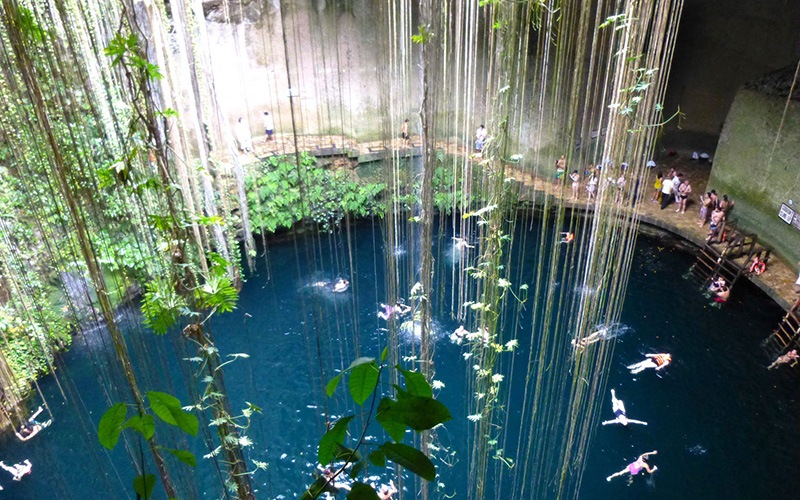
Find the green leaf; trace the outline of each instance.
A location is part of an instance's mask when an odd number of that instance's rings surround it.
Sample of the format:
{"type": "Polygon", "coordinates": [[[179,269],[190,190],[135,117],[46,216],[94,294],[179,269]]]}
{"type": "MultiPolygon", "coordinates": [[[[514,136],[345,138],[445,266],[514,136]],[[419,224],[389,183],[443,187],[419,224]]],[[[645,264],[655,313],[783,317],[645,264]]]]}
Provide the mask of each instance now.
{"type": "Polygon", "coordinates": [[[379,404],[376,419],[393,440],[398,441],[402,441],[407,427],[404,423],[398,422],[394,419],[393,419],[390,411],[395,402],[389,398],[383,398],[379,404]]]}
{"type": "Polygon", "coordinates": [[[328,382],[325,390],[328,397],[332,397],[334,393],[340,382],[342,376],[342,372],[328,382]]]}
{"type": "Polygon", "coordinates": [[[387,345],[383,350],[380,358],[381,362],[385,362],[388,356],[389,349],[387,345]]]}
{"type": "Polygon", "coordinates": [[[381,425],[385,428],[384,422],[391,421],[404,424],[417,431],[428,430],[439,424],[447,421],[452,418],[450,413],[445,405],[434,399],[426,397],[416,396],[408,396],[397,401],[385,408],[381,411],[380,406],[376,418],[381,425]]]}
{"type": "Polygon", "coordinates": [[[323,466],[329,464],[334,458],[336,454],[337,445],[342,445],[345,438],[348,424],[354,417],[353,415],[341,418],[335,423],[333,427],[324,434],[319,443],[318,452],[318,460],[323,466]]]}
{"type": "Polygon", "coordinates": [[[338,460],[350,462],[354,462],[361,461],[362,457],[360,453],[353,449],[347,447],[341,444],[336,444],[336,449],[335,453],[334,460],[338,460]]]}
{"type": "Polygon", "coordinates": [[[380,500],[380,498],[372,487],[364,483],[358,482],[354,482],[351,486],[351,490],[347,495],[346,500],[380,500]]]}
{"type": "Polygon", "coordinates": [[[171,425],[175,425],[188,434],[196,436],[199,429],[199,424],[196,416],[183,410],[179,400],[173,396],[162,392],[150,391],[147,394],[151,408],[158,417],[165,422],[171,425]]]}
{"type": "Polygon", "coordinates": [[[432,389],[425,378],[425,376],[419,372],[415,371],[404,370],[398,364],[397,369],[403,374],[405,382],[406,390],[410,395],[432,398],[433,394],[432,389]]]}
{"type": "Polygon", "coordinates": [[[327,483],[327,479],[324,477],[319,477],[307,488],[300,498],[302,500],[311,500],[319,498],[325,490],[325,487],[327,483]]]}
{"type": "Polygon", "coordinates": [[[349,477],[354,480],[367,465],[367,461],[363,460],[354,463],[349,474],[349,477]]]}
{"type": "Polygon", "coordinates": [[[192,467],[196,467],[197,463],[195,455],[191,452],[187,450],[173,449],[167,449],[168,451],[182,462],[192,467]]]}
{"type": "Polygon", "coordinates": [[[127,407],[121,403],[117,403],[108,409],[101,418],[98,427],[98,439],[103,446],[110,450],[114,448],[118,440],[124,424],[127,412],[127,407]]]}
{"type": "Polygon", "coordinates": [[[379,370],[377,365],[372,358],[369,362],[365,362],[357,365],[351,369],[349,377],[349,387],[352,398],[357,404],[362,405],[373,392],[377,385],[379,377],[379,370]]]}
{"type": "Polygon", "coordinates": [[[379,447],[384,453],[386,458],[407,469],[419,476],[429,481],[433,481],[436,476],[435,466],[425,454],[418,450],[410,446],[400,443],[385,443],[379,447]]]}
{"type": "Polygon", "coordinates": [[[378,467],[385,467],[386,463],[386,459],[384,453],[379,449],[370,453],[368,458],[369,458],[370,463],[378,467]]]}
{"type": "Polygon", "coordinates": [[[150,415],[138,416],[140,415],[133,415],[122,427],[122,429],[130,428],[139,432],[147,441],[153,436],[155,429],[155,423],[154,418],[150,415]]]}
{"type": "Polygon", "coordinates": [[[350,364],[350,366],[344,371],[348,371],[360,365],[369,363],[374,362],[374,358],[368,357],[359,357],[350,364]]]}
{"type": "Polygon", "coordinates": [[[149,498],[156,483],[156,476],[153,474],[147,474],[143,476],[136,476],[133,481],[133,487],[138,496],[144,497],[145,499],[149,498]]]}

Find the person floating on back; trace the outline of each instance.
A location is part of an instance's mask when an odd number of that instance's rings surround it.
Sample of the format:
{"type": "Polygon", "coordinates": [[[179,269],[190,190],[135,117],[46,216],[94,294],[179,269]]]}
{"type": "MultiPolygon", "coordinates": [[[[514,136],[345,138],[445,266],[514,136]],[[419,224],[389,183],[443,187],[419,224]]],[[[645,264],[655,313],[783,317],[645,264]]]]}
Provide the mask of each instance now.
{"type": "Polygon", "coordinates": [[[798,354],[796,349],[794,349],[777,358],[768,368],[769,370],[776,368],[782,364],[787,364],[792,362],[800,358],[798,354]]]}
{"type": "Polygon", "coordinates": [[[632,365],[627,366],[632,374],[636,374],[648,368],[654,368],[657,372],[669,365],[671,361],[671,355],[666,353],[659,353],[657,354],[646,354],[647,359],[644,360],[632,365]]]}
{"type": "Polygon", "coordinates": [[[34,414],[24,423],[20,426],[19,431],[15,431],[15,434],[19,440],[26,441],[32,438],[51,423],[51,420],[41,423],[35,420],[36,418],[44,409],[40,406],[34,414]]]}
{"type": "Polygon", "coordinates": [[[30,474],[32,470],[32,465],[30,461],[26,459],[23,463],[14,464],[13,466],[8,466],[2,461],[0,461],[0,467],[12,474],[14,481],[20,481],[26,475],[30,474]]]}
{"type": "Polygon", "coordinates": [[[380,318],[387,321],[393,317],[396,314],[400,316],[405,315],[413,309],[411,307],[399,301],[393,306],[385,304],[381,304],[381,310],[377,314],[380,318]]]}
{"type": "Polygon", "coordinates": [[[618,424],[616,423],[626,426],[630,423],[644,425],[648,423],[641,421],[627,418],[624,403],[622,400],[616,398],[614,389],[611,389],[612,401],[612,410],[616,418],[612,420],[603,421],[601,425],[618,424]]]}
{"type": "Polygon", "coordinates": [[[643,470],[650,474],[651,474],[657,470],[656,466],[651,467],[646,462],[647,456],[657,454],[656,449],[654,451],[642,454],[637,459],[637,460],[629,464],[626,468],[607,477],[606,480],[609,481],[613,478],[627,474],[634,476],[643,470]]]}
{"type": "Polygon", "coordinates": [[[602,328],[587,336],[579,339],[572,339],[571,342],[572,346],[581,351],[593,343],[598,342],[606,338],[608,331],[606,328],[602,328]]]}

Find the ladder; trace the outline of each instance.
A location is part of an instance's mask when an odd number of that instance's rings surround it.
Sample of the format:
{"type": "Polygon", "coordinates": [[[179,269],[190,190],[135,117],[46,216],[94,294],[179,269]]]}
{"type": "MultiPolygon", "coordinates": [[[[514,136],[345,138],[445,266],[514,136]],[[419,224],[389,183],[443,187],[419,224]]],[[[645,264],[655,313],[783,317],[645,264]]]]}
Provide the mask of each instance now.
{"type": "Polygon", "coordinates": [[[766,351],[768,356],[773,359],[790,349],[800,347],[800,299],[798,299],[785,315],[774,332],[762,342],[761,347],[766,351]]]}

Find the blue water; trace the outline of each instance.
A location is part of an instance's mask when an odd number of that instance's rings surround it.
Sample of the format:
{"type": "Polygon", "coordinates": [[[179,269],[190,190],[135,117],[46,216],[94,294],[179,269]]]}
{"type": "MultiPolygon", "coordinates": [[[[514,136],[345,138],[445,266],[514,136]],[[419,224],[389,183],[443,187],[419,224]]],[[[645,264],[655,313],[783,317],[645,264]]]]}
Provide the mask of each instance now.
{"type": "MultiPolygon", "coordinates": [[[[608,383],[626,403],[628,417],[649,422],[649,426],[610,426],[598,428],[590,448],[580,498],[796,498],[800,487],[797,445],[800,434],[796,371],[786,368],[767,372],[769,361],[758,346],[780,320],[781,310],[749,282],[737,286],[731,301],[723,309],[711,304],[697,285],[683,277],[694,259],[669,236],[640,236],[608,383]],[[649,461],[660,469],[654,476],[638,476],[629,484],[625,477],[607,482],[604,477],[627,466],[638,454],[655,449],[660,453],[649,461]],[[645,371],[633,377],[625,368],[650,352],[672,352],[674,363],[662,372],[645,371]]],[[[378,304],[386,301],[380,226],[363,223],[349,234],[269,241],[267,254],[269,265],[247,279],[237,310],[211,324],[222,354],[246,353],[251,356],[226,365],[226,383],[235,409],[249,401],[264,408],[264,415],[255,417],[247,434],[255,443],[247,456],[270,463],[270,469],[254,476],[259,498],[292,498],[310,481],[327,406],[334,415],[353,410],[341,388],[332,402],[322,397],[322,384],[357,355],[378,355],[387,341],[386,322],[377,318],[378,304]],[[339,276],[351,277],[353,286],[341,295],[307,285],[339,276]]],[[[64,403],[52,376],[41,385],[56,418],[53,424],[26,444],[7,436],[0,444],[2,459],[8,463],[31,459],[34,473],[15,484],[0,470],[1,495],[8,498],[131,498],[131,463],[122,445],[107,454],[91,433],[108,405],[98,380],[113,376],[101,368],[111,359],[101,329],[89,330],[59,362],[59,379],[70,400],[64,403]]],[[[456,453],[438,452],[456,465],[439,467],[444,494],[465,495],[467,453],[464,448],[467,410],[460,406],[469,369],[461,355],[465,350],[445,338],[458,325],[444,312],[437,317],[436,378],[446,384],[439,396],[450,407],[455,419],[438,433],[439,443],[456,453]]],[[[139,374],[146,387],[176,393],[185,401],[184,374],[172,358],[193,356],[176,335],[156,337],[133,326],[138,317],[128,310],[122,318],[132,337],[143,335],[147,342],[133,341],[133,358],[156,359],[152,368],[139,374]]],[[[186,496],[220,497],[219,481],[206,460],[196,473],[184,475],[186,496]]],[[[448,258],[449,235],[444,233],[437,254],[437,276],[445,281],[444,293],[436,294],[436,310],[449,311],[448,258]]],[[[184,443],[200,456],[208,452],[199,438],[184,443]]],[[[613,419],[609,394],[603,394],[603,419],[613,419]]],[[[400,343],[401,355],[413,355],[416,345],[410,339],[400,343]]],[[[395,257],[401,268],[408,265],[408,253],[397,252],[395,257]]],[[[180,439],[180,435],[159,427],[167,440],[180,439]]],[[[521,366],[528,353],[524,344],[516,355],[521,366]]],[[[128,397],[124,385],[111,401],[128,397]]],[[[134,454],[138,454],[137,441],[131,441],[134,454]]],[[[518,408],[510,407],[510,422],[518,408]]]]}

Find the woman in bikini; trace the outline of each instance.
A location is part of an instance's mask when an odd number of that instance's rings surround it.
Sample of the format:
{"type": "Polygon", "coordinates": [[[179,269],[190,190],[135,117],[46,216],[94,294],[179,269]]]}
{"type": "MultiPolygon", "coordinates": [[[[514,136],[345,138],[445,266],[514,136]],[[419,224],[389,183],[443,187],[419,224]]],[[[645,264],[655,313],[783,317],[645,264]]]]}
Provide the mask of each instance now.
{"type": "Polygon", "coordinates": [[[651,474],[657,470],[657,466],[650,467],[646,460],[649,455],[657,454],[656,449],[654,451],[642,454],[637,459],[637,460],[629,464],[626,468],[607,477],[607,481],[609,481],[613,478],[627,474],[634,476],[643,470],[650,474],[651,474]]]}

